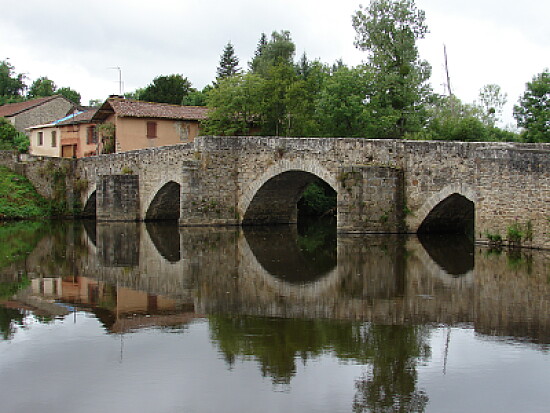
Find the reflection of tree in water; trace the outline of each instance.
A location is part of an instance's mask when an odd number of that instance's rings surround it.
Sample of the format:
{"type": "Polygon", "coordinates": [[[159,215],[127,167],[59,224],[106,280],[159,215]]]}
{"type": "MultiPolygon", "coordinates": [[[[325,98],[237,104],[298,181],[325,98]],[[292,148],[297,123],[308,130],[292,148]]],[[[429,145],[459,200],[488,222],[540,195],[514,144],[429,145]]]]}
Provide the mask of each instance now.
{"type": "Polygon", "coordinates": [[[217,315],[210,317],[211,338],[219,347],[227,363],[232,366],[237,358],[255,360],[259,363],[263,376],[270,376],[275,383],[288,384],[296,373],[296,359],[301,359],[304,363],[308,360],[329,352],[334,354],[340,359],[368,365],[369,373],[357,381],[357,392],[354,402],[354,412],[370,411],[423,411],[428,399],[424,393],[416,389],[416,364],[418,360],[429,357],[430,352],[427,342],[427,330],[421,327],[401,326],[378,326],[358,322],[327,320],[288,319],[253,317],[234,317],[217,315]]]}
{"type": "Polygon", "coordinates": [[[17,309],[12,309],[4,307],[0,305],[0,332],[4,340],[8,340],[12,338],[14,331],[14,326],[18,325],[22,326],[25,315],[21,310],[17,309]]]}
{"type": "Polygon", "coordinates": [[[46,234],[49,229],[49,225],[44,222],[29,222],[25,221],[5,224],[0,224],[0,269],[9,266],[10,264],[24,260],[34,249],[38,243],[46,234]]]}
{"type": "Polygon", "coordinates": [[[353,412],[424,412],[429,399],[425,392],[416,388],[417,382],[416,364],[419,360],[429,358],[430,350],[426,341],[426,329],[418,326],[382,326],[372,325],[366,334],[367,340],[366,346],[372,350],[368,371],[356,382],[356,393],[353,404],[353,412]]]}

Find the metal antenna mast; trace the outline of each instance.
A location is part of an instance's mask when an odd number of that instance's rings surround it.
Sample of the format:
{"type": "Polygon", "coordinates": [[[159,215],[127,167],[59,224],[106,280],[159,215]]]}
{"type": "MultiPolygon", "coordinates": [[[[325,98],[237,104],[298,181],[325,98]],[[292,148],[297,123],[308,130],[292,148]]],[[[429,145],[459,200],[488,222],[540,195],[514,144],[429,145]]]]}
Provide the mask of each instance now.
{"type": "Polygon", "coordinates": [[[123,89],[122,85],[123,85],[121,73],[121,68],[117,66],[118,67],[109,67],[108,69],[118,70],[119,76],[119,81],[118,79],[119,87],[119,95],[122,96],[123,94],[123,89]]]}

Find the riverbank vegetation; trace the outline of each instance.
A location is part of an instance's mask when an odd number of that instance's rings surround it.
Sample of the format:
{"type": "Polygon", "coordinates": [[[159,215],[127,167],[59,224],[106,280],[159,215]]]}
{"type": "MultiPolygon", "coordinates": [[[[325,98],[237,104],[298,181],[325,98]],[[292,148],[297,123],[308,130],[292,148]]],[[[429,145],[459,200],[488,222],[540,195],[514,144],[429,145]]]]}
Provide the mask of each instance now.
{"type": "Polygon", "coordinates": [[[0,221],[8,219],[23,219],[45,217],[50,215],[50,203],[43,197],[37,193],[34,187],[27,178],[17,174],[5,167],[0,167],[0,221]]]}

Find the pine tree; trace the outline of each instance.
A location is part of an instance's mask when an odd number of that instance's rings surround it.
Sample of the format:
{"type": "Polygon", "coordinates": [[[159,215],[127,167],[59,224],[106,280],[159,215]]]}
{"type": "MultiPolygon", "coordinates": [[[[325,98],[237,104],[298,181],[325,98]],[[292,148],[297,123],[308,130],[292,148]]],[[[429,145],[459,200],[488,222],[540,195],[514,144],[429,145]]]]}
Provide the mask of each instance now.
{"type": "Polygon", "coordinates": [[[233,46],[230,41],[225,47],[222,55],[220,59],[220,63],[217,69],[217,79],[221,79],[232,76],[240,72],[239,64],[239,60],[235,54],[233,46]]]}

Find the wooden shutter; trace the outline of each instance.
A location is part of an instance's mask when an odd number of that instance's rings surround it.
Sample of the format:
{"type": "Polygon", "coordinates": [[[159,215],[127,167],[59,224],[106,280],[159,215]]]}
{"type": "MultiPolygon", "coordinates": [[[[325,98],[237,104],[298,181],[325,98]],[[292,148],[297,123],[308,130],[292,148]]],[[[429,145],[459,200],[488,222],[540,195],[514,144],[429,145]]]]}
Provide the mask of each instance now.
{"type": "Polygon", "coordinates": [[[148,121],[147,124],[147,138],[151,139],[156,138],[157,138],[157,123],[153,121],[148,121]]]}

